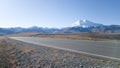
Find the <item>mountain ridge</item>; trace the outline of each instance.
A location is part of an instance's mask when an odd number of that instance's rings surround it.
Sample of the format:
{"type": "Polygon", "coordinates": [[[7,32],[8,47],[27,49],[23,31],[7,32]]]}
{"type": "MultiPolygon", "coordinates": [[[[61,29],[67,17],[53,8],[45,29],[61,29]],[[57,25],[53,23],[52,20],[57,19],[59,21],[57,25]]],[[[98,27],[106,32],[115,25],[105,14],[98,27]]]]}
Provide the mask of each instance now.
{"type": "Polygon", "coordinates": [[[120,25],[105,25],[96,23],[86,20],[82,20],[76,23],[77,25],[78,26],[67,27],[59,29],[57,28],[46,28],[34,26],[27,28],[18,27],[12,28],[0,28],[0,36],[6,35],[19,33],[26,32],[36,32],[46,34],[74,34],[84,32],[90,32],[105,33],[116,33],[120,34],[120,25]]]}

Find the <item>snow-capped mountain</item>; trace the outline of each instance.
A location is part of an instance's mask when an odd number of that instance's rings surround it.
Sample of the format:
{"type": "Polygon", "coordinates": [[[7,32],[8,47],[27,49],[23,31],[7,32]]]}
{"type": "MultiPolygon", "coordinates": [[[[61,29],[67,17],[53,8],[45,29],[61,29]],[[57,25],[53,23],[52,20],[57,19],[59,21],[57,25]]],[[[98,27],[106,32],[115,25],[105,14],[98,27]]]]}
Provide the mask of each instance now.
{"type": "Polygon", "coordinates": [[[46,28],[34,26],[33,27],[25,28],[18,27],[12,28],[0,28],[0,36],[6,35],[19,33],[28,32],[35,32],[45,34],[75,34],[83,32],[90,32],[105,33],[111,33],[120,34],[120,25],[104,25],[96,23],[86,20],[79,20],[75,22],[74,22],[72,26],[71,27],[67,27],[59,29],[55,28],[46,28]]]}
{"type": "Polygon", "coordinates": [[[88,20],[79,20],[75,22],[71,25],[74,26],[76,26],[85,27],[83,28],[88,27],[93,27],[104,26],[101,24],[92,22],[88,20]]]}

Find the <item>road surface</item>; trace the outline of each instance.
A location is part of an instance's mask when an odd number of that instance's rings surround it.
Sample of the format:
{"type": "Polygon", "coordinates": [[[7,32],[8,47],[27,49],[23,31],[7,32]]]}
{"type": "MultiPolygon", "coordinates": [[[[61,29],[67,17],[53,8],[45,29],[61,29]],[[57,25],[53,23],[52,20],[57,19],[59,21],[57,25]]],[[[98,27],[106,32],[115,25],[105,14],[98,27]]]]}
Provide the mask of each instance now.
{"type": "Polygon", "coordinates": [[[106,41],[97,41],[81,40],[76,40],[60,39],[46,38],[36,37],[11,37],[9,38],[25,42],[39,45],[51,47],[65,50],[73,51],[79,53],[85,54],[97,57],[107,58],[116,60],[120,60],[120,42],[118,42],[112,41],[114,42],[106,41]]]}

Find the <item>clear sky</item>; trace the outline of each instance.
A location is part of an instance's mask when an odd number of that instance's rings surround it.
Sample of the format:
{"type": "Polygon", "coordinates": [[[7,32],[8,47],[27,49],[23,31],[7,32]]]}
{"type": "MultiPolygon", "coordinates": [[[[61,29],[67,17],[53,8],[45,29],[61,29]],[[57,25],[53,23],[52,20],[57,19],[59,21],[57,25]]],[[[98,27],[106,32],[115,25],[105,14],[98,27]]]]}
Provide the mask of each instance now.
{"type": "Polygon", "coordinates": [[[97,23],[106,24],[120,24],[120,0],[0,0],[0,27],[29,27],[33,26],[44,27],[56,27],[60,28],[62,27],[69,26],[74,22],[78,20],[81,20],[86,19],[97,23]]]}

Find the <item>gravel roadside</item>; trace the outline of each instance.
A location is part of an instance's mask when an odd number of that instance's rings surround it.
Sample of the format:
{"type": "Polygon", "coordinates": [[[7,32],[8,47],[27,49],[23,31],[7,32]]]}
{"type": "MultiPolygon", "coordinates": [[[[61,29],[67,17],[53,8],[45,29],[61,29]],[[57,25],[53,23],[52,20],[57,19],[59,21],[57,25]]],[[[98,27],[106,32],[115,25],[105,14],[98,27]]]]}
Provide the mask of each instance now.
{"type": "Polygon", "coordinates": [[[17,47],[21,47],[25,48],[23,49],[25,52],[25,53],[22,57],[21,59],[20,57],[21,60],[17,68],[20,68],[22,64],[24,66],[25,63],[28,63],[28,67],[31,68],[120,68],[120,63],[119,61],[115,61],[107,59],[103,59],[95,57],[93,57],[89,56],[76,53],[68,51],[57,49],[52,48],[43,46],[40,46],[28,43],[23,42],[10,39],[7,39],[7,43],[9,44],[13,44],[19,46],[17,47]],[[30,47],[30,49],[28,48],[26,47],[30,47]]]}

